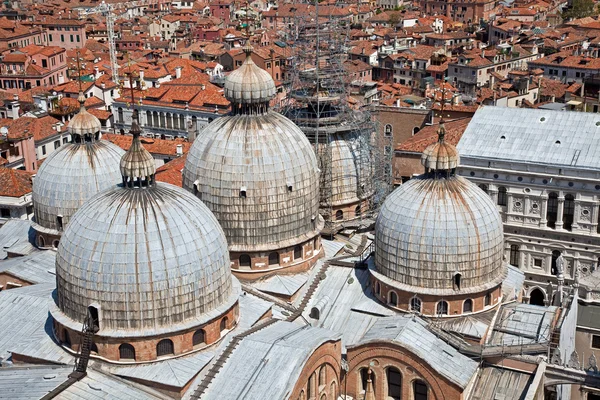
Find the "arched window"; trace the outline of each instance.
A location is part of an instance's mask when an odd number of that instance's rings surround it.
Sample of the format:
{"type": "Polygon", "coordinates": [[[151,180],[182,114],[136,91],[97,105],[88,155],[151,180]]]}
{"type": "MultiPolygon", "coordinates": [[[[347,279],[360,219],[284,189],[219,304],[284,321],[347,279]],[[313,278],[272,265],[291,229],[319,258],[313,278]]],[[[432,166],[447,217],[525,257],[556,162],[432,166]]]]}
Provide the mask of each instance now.
{"type": "Polygon", "coordinates": [[[96,354],[98,354],[98,348],[96,343],[92,343],[90,349],[91,353],[96,354]]]}
{"type": "Polygon", "coordinates": [[[551,273],[552,275],[556,275],[557,271],[556,264],[557,259],[560,257],[561,253],[561,252],[557,250],[553,250],[555,251],[552,251],[551,268],[551,273]]]}
{"type": "Polygon", "coordinates": [[[361,216],[361,207],[359,204],[357,207],[356,205],[355,212],[355,216],[357,217],[361,216]]]}
{"type": "Polygon", "coordinates": [[[393,130],[393,128],[391,124],[386,124],[385,127],[384,133],[386,137],[388,137],[392,136],[393,130]]]}
{"type": "Polygon", "coordinates": [[[57,223],[57,229],[58,231],[62,231],[63,229],[63,217],[60,215],[56,217],[57,223]]]}
{"type": "Polygon", "coordinates": [[[159,119],[158,112],[154,111],[153,114],[153,122],[152,126],[157,127],[159,126],[159,119]]]}
{"type": "Polygon", "coordinates": [[[43,236],[38,236],[38,246],[41,247],[45,247],[45,240],[43,236]]]}
{"type": "Polygon", "coordinates": [[[389,367],[386,369],[387,387],[387,393],[388,399],[391,398],[395,400],[400,400],[402,396],[401,392],[402,386],[402,376],[400,372],[397,368],[393,367],[389,367]]]}
{"type": "Polygon", "coordinates": [[[119,346],[119,359],[122,360],[135,360],[135,348],[130,344],[124,343],[119,346]]]}
{"type": "Polygon", "coordinates": [[[471,299],[466,299],[463,304],[463,313],[468,313],[473,311],[473,300],[471,299]]]}
{"type": "Polygon", "coordinates": [[[205,344],[205,332],[203,329],[199,329],[194,333],[192,338],[193,344],[193,346],[197,346],[203,344],[205,344]]]}
{"type": "Polygon", "coordinates": [[[565,195],[563,214],[563,228],[569,231],[573,230],[572,229],[572,225],[574,221],[574,196],[570,194],[565,195]]]}
{"type": "Polygon", "coordinates": [[[371,370],[369,375],[369,368],[361,368],[359,372],[360,372],[361,384],[360,390],[363,394],[367,389],[369,376],[370,374],[371,384],[375,393],[375,387],[376,377],[374,372],[372,371],[371,370]]]}
{"type": "Polygon", "coordinates": [[[322,365],[319,370],[319,374],[318,383],[319,387],[326,385],[327,382],[326,377],[326,365],[322,365]]]}
{"type": "Polygon", "coordinates": [[[416,134],[420,131],[420,128],[418,127],[414,127],[412,131],[412,135],[414,136],[416,134]]]}
{"type": "Polygon", "coordinates": [[[530,296],[529,304],[541,306],[544,306],[545,300],[545,296],[543,292],[538,288],[536,288],[531,291],[530,296]]]}
{"type": "Polygon", "coordinates": [[[507,189],[504,187],[499,187],[498,190],[498,197],[497,204],[501,206],[507,206],[507,189]]]}
{"type": "Polygon", "coordinates": [[[269,266],[276,265],[280,264],[279,263],[279,253],[277,252],[273,252],[269,254],[268,259],[269,266]]]}
{"type": "Polygon", "coordinates": [[[390,291],[389,294],[389,304],[396,307],[398,304],[398,299],[397,295],[394,291],[390,291]]]}
{"type": "Polygon", "coordinates": [[[410,307],[411,311],[418,312],[420,313],[421,311],[421,307],[422,303],[420,299],[417,297],[413,297],[410,301],[410,307]]]}
{"type": "Polygon", "coordinates": [[[492,297],[491,293],[487,293],[485,297],[484,304],[486,306],[490,306],[492,302],[492,297]]]}
{"type": "Polygon", "coordinates": [[[548,195],[547,210],[546,216],[547,222],[547,226],[554,230],[557,218],[558,208],[558,194],[553,192],[548,195]]]}
{"type": "Polygon", "coordinates": [[[123,110],[120,106],[118,109],[118,119],[119,123],[123,123],[124,120],[123,115],[123,110]]]}
{"type": "Polygon", "coordinates": [[[342,210],[338,210],[337,212],[336,210],[335,219],[338,220],[342,220],[343,218],[343,212],[342,210]]]}
{"type": "Polygon", "coordinates": [[[454,290],[460,290],[461,286],[461,275],[460,273],[456,273],[453,277],[453,286],[454,290]]]}
{"type": "Polygon", "coordinates": [[[303,258],[302,257],[302,247],[298,245],[294,247],[294,260],[303,258]]]}
{"type": "Polygon", "coordinates": [[[250,256],[246,254],[242,254],[239,258],[239,264],[241,268],[251,268],[251,260],[250,256]]]}
{"type": "Polygon", "coordinates": [[[169,339],[164,339],[159,342],[158,343],[156,349],[157,353],[157,357],[165,356],[174,354],[174,346],[173,342],[169,339]]]}
{"type": "Polygon", "coordinates": [[[64,340],[63,344],[70,348],[72,347],[72,345],[69,333],[67,330],[64,330],[64,340]]]}
{"type": "Polygon", "coordinates": [[[330,395],[332,399],[336,399],[338,398],[337,387],[336,383],[337,382],[333,381],[330,386],[330,395]]]}
{"type": "Polygon", "coordinates": [[[439,315],[448,315],[448,303],[445,301],[440,301],[439,303],[438,301],[436,312],[439,315]]]}
{"type": "Polygon", "coordinates": [[[220,321],[220,331],[222,332],[228,328],[228,319],[229,318],[225,317],[220,321]]]}
{"type": "Polygon", "coordinates": [[[478,185],[480,189],[482,189],[486,194],[490,193],[488,192],[489,190],[488,185],[484,184],[480,184],[478,185]]]}
{"type": "Polygon", "coordinates": [[[98,310],[96,307],[92,306],[88,306],[88,313],[90,317],[91,321],[91,327],[94,332],[96,332],[100,329],[99,314],[98,310]]]}
{"type": "Polygon", "coordinates": [[[315,384],[316,376],[314,372],[309,378],[308,383],[307,394],[308,392],[308,398],[311,399],[315,397],[316,395],[316,382],[315,384]]]}
{"type": "Polygon", "coordinates": [[[413,383],[414,400],[428,400],[428,388],[424,381],[419,380],[415,380],[413,383]]]}
{"type": "Polygon", "coordinates": [[[380,284],[379,282],[376,282],[375,287],[377,296],[378,295],[381,293],[381,289],[380,284]]]}
{"type": "Polygon", "coordinates": [[[172,117],[170,113],[166,113],[166,121],[167,129],[172,129],[172,117]]]}
{"type": "Polygon", "coordinates": [[[151,127],[152,125],[152,115],[151,111],[146,111],[146,117],[147,125],[151,127]]]}
{"type": "Polygon", "coordinates": [[[519,262],[520,258],[519,253],[519,246],[517,245],[511,245],[510,250],[510,264],[514,266],[519,267],[519,262]]]}

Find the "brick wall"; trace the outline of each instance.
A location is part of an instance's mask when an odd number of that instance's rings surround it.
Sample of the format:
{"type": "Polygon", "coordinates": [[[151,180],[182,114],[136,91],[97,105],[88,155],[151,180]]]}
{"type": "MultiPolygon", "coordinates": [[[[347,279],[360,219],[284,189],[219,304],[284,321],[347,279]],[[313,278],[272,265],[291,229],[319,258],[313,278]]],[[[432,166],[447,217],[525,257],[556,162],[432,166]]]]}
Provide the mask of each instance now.
{"type": "Polygon", "coordinates": [[[327,399],[337,399],[339,395],[340,385],[341,357],[341,341],[337,341],[324,343],[313,352],[302,369],[299,377],[289,399],[293,400],[304,399],[321,399],[324,393],[327,399]]]}

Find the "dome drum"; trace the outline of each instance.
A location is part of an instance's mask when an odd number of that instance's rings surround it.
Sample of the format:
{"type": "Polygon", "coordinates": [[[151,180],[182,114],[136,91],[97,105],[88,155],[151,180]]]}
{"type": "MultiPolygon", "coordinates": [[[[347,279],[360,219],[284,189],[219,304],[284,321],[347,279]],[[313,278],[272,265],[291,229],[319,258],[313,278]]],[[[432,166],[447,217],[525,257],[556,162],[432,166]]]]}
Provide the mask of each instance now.
{"type": "Polygon", "coordinates": [[[321,244],[320,236],[317,234],[315,237],[306,241],[293,246],[275,249],[273,251],[251,252],[242,252],[230,251],[231,268],[234,275],[240,279],[250,281],[264,278],[275,273],[299,273],[309,270],[324,254],[321,244]]]}
{"type": "MultiPolygon", "coordinates": [[[[133,364],[178,357],[202,350],[219,342],[226,333],[235,327],[239,318],[239,305],[236,296],[234,304],[228,304],[224,312],[215,313],[216,317],[201,323],[194,324],[179,331],[166,334],[158,332],[145,336],[130,337],[124,332],[98,332],[94,337],[95,351],[91,353],[91,358],[121,364],[133,364]],[[159,355],[159,342],[172,341],[172,354],[159,355]],[[124,346],[129,348],[129,354],[123,351],[124,346]]],[[[76,323],[65,316],[59,316],[61,311],[54,307],[51,312],[54,318],[54,334],[56,339],[64,348],[73,353],[78,352],[81,341],[81,324],[76,323]]],[[[239,290],[235,293],[239,296],[239,290]]]]}

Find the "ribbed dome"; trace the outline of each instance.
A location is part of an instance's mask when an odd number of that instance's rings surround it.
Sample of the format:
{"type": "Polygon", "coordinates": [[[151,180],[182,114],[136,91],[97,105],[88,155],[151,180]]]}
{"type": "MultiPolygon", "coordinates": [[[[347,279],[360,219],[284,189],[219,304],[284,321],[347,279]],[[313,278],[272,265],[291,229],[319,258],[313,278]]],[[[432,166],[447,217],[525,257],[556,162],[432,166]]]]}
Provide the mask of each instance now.
{"type": "Polygon", "coordinates": [[[98,118],[91,114],[86,110],[84,106],[85,98],[81,92],[79,96],[79,101],[81,105],[80,110],[71,120],[69,123],[69,129],[72,134],[81,135],[92,135],[98,133],[101,129],[101,124],[98,118]]]}
{"type": "Polygon", "coordinates": [[[250,56],[252,48],[245,48],[247,56],[245,60],[241,66],[226,77],[224,85],[224,95],[231,103],[240,104],[256,104],[268,102],[276,95],[276,89],[274,81],[270,74],[256,65],[250,56]]]}
{"type": "Polygon", "coordinates": [[[402,284],[415,288],[414,292],[448,289],[453,290],[453,277],[457,272],[461,275],[461,293],[499,283],[503,274],[503,226],[498,210],[487,194],[474,184],[461,177],[453,176],[437,180],[425,175],[412,179],[395,190],[385,201],[378,216],[375,233],[375,265],[376,271],[402,284]]]}
{"type": "Polygon", "coordinates": [[[86,315],[86,308],[91,305],[100,308],[100,335],[112,335],[117,330],[120,336],[154,335],[179,329],[207,319],[215,309],[234,304],[237,295],[230,272],[227,245],[224,234],[214,216],[197,198],[180,188],[164,183],[142,188],[113,187],[99,194],[86,203],[72,218],[60,242],[56,260],[58,307],[62,312],[52,313],[63,324],[66,317],[74,322],[82,322],[86,315]]]}
{"type": "Polygon", "coordinates": [[[73,143],[64,145],[58,150],[49,155],[41,166],[33,182],[33,203],[35,219],[34,229],[54,234],[58,234],[57,217],[62,215],[62,223],[64,227],[68,224],[71,217],[81,206],[88,199],[99,192],[119,183],[121,179],[119,168],[119,161],[124,153],[122,149],[111,143],[103,140],[98,140],[91,142],[73,143]]]}
{"type": "Polygon", "coordinates": [[[259,251],[291,246],[313,237],[321,230],[322,220],[319,216],[319,174],[316,157],[308,140],[300,129],[286,117],[274,112],[258,115],[232,115],[219,118],[206,127],[198,136],[188,154],[183,174],[183,187],[197,194],[216,216],[224,229],[231,251],[259,251]]]}
{"type": "Polygon", "coordinates": [[[132,178],[132,179],[149,177],[154,175],[156,171],[156,165],[153,157],[142,145],[139,137],[134,137],[130,148],[120,160],[120,170],[122,176],[132,178]]]}
{"type": "Polygon", "coordinates": [[[431,170],[451,170],[458,167],[460,160],[459,154],[455,146],[452,145],[445,142],[436,142],[425,149],[422,154],[421,162],[424,167],[431,170]]]}
{"type": "Polygon", "coordinates": [[[344,135],[332,135],[328,144],[331,158],[331,174],[321,174],[321,187],[331,194],[321,193],[322,203],[330,201],[333,206],[342,205],[357,202],[369,196],[372,192],[372,185],[368,178],[372,175],[372,164],[370,159],[370,155],[367,151],[368,147],[360,142],[360,135],[350,134],[344,135]],[[331,182],[327,182],[326,179],[331,179],[331,182]]]}

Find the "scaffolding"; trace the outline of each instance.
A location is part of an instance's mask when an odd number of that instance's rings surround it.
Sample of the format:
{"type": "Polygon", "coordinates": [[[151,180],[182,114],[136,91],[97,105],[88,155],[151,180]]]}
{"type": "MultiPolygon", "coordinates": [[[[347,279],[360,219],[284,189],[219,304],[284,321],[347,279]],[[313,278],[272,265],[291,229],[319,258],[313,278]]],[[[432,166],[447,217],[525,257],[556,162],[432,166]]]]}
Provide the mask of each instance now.
{"type": "Polygon", "coordinates": [[[279,110],[299,126],[313,145],[318,159],[321,172],[320,181],[320,211],[326,222],[324,233],[331,235],[348,228],[365,228],[371,225],[380,205],[391,187],[391,145],[376,126],[368,106],[359,104],[349,95],[350,77],[345,65],[348,57],[351,15],[344,15],[342,4],[320,5],[318,1],[304,1],[298,0],[290,7],[294,19],[288,23],[285,32],[290,54],[286,65],[284,79],[286,95],[279,105],[279,110]]]}

